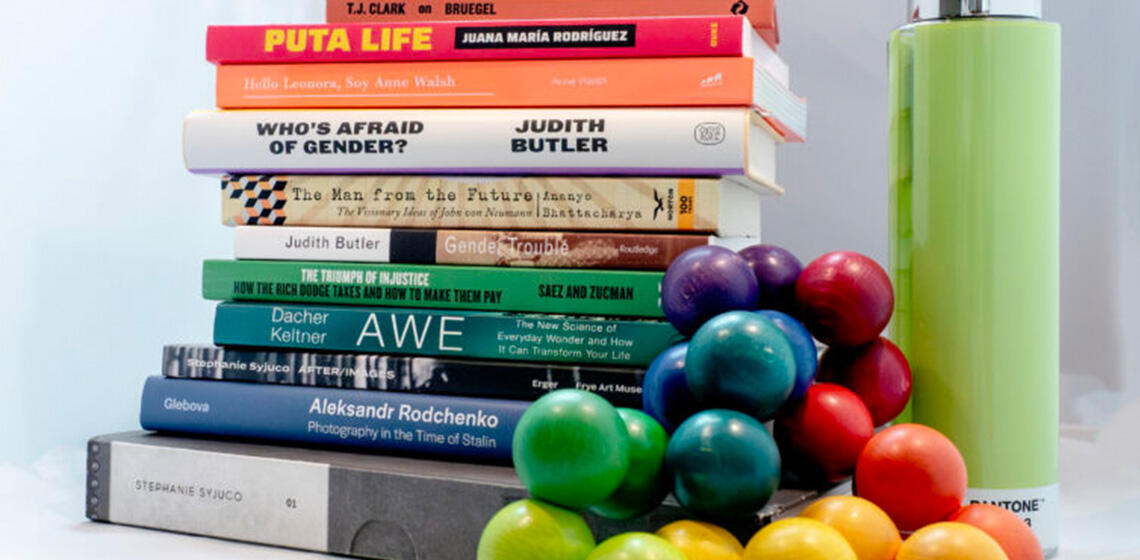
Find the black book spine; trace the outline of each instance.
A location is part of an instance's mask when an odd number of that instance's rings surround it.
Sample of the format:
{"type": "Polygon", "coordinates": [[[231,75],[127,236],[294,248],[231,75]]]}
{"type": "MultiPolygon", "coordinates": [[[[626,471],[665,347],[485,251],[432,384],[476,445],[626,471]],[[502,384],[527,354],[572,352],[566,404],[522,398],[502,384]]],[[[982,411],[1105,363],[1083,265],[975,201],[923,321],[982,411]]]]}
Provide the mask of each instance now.
{"type": "Polygon", "coordinates": [[[393,229],[391,233],[390,254],[390,262],[408,264],[437,264],[437,240],[438,234],[436,230],[393,229]]]}
{"type": "Polygon", "coordinates": [[[207,345],[169,345],[164,347],[162,373],[167,377],[234,381],[462,396],[517,400],[534,400],[555,389],[578,388],[599,394],[617,406],[640,408],[644,370],[635,368],[596,367],[520,362],[505,362],[345,353],[298,352],[251,348],[225,348],[207,345]]]}

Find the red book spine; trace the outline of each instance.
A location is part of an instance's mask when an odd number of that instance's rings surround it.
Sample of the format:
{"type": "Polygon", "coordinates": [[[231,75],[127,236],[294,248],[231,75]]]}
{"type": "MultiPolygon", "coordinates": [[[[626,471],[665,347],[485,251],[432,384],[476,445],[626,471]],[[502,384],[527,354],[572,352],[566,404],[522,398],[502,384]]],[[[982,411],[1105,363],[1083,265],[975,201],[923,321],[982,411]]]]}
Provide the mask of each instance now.
{"type": "Polygon", "coordinates": [[[766,42],[774,48],[780,42],[776,19],[775,0],[467,0],[350,1],[340,0],[326,0],[326,18],[329,23],[444,21],[453,20],[535,19],[583,17],[594,18],[640,16],[673,16],[738,15],[747,17],[766,42]]]}
{"type": "Polygon", "coordinates": [[[207,60],[215,64],[357,62],[493,59],[743,56],[747,54],[746,36],[751,32],[745,18],[736,16],[702,16],[698,17],[661,17],[594,19],[484,21],[364,24],[233,26],[209,26],[207,33],[207,60]]]}

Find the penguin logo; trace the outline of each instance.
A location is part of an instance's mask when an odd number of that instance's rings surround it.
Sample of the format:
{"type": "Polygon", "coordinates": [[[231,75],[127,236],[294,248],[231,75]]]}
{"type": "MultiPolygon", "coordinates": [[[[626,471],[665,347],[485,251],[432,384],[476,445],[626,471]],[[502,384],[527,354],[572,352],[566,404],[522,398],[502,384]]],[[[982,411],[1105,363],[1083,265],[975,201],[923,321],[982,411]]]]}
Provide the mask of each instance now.
{"type": "Polygon", "coordinates": [[[749,11],[749,5],[743,0],[738,0],[731,6],[731,13],[734,15],[744,15],[749,11]]]}

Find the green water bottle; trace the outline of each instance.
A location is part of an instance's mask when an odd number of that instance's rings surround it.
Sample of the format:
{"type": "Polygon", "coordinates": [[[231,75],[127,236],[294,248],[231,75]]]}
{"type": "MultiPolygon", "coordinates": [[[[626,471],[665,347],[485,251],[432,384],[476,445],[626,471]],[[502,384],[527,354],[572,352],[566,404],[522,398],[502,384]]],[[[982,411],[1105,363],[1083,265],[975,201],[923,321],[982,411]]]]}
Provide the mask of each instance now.
{"type": "Polygon", "coordinates": [[[1016,513],[1033,527],[1047,555],[1058,547],[1060,502],[1058,485],[1060,26],[1041,20],[1041,0],[910,0],[909,23],[893,32],[890,39],[890,258],[898,296],[891,334],[911,361],[914,378],[911,419],[942,431],[958,445],[967,463],[969,482],[967,502],[995,503],[1016,513]]]}

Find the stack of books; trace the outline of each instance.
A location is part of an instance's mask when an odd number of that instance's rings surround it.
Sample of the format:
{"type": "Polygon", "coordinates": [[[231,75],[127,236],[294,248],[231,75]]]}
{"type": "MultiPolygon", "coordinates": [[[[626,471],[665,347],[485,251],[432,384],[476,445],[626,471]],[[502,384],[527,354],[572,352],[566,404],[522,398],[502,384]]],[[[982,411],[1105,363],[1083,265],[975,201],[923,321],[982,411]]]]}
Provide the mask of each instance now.
{"type": "MultiPolygon", "coordinates": [[[[373,558],[471,558],[483,525],[502,505],[526,495],[509,465],[512,430],[529,402],[553,389],[576,388],[598,393],[617,405],[640,408],[643,370],[661,351],[682,339],[660,311],[660,282],[669,263],[685,249],[713,243],[739,247],[759,242],[761,198],[775,192],[775,147],[805,137],[805,106],[788,88],[788,68],[773,51],[778,38],[772,0],[726,9],[718,2],[579,1],[571,12],[589,19],[549,19],[572,14],[558,2],[521,1],[388,3],[328,2],[329,25],[212,26],[207,33],[207,59],[217,65],[217,110],[192,113],[184,122],[184,156],[190,172],[221,175],[222,220],[235,228],[234,259],[204,262],[203,295],[218,304],[212,345],[174,345],[164,348],[161,376],[146,379],[141,410],[142,432],[99,437],[90,441],[88,516],[93,519],[373,558]]],[[[685,514],[673,505],[626,524],[594,520],[599,535],[654,528],[685,514]]]]}

